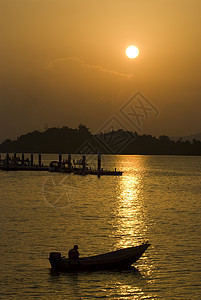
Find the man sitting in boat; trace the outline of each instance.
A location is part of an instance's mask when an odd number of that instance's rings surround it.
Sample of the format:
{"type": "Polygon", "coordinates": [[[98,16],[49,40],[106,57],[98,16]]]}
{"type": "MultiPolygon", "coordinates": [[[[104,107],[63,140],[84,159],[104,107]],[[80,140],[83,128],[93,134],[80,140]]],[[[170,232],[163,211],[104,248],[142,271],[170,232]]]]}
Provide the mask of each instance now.
{"type": "Polygon", "coordinates": [[[68,258],[71,260],[75,260],[79,259],[79,251],[76,249],[78,249],[78,245],[74,245],[73,249],[69,250],[68,254],[68,258]]]}

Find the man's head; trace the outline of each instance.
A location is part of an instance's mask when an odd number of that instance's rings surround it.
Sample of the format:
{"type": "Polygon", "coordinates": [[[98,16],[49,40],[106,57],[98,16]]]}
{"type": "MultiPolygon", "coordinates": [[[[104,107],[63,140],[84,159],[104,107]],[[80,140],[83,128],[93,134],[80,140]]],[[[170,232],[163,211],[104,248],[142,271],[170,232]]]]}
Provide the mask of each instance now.
{"type": "Polygon", "coordinates": [[[73,249],[77,250],[78,249],[78,245],[74,245],[74,248],[73,249]]]}

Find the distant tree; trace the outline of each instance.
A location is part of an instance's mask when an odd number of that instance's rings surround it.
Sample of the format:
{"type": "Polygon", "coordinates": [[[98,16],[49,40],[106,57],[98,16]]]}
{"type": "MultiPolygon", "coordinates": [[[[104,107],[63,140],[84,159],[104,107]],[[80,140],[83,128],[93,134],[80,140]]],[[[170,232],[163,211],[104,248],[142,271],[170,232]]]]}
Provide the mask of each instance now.
{"type": "Polygon", "coordinates": [[[86,133],[90,133],[89,128],[88,128],[84,125],[83,124],[79,124],[78,128],[80,132],[86,133]]]}
{"type": "Polygon", "coordinates": [[[162,135],[157,138],[154,136],[145,134],[140,135],[136,132],[131,132],[121,129],[92,135],[87,127],[83,124],[79,124],[78,128],[75,129],[65,126],[58,128],[49,128],[42,132],[36,130],[32,132],[22,135],[13,141],[9,139],[5,140],[0,146],[0,152],[30,152],[53,153],[75,153],[79,152],[79,149],[90,144],[97,152],[106,153],[110,153],[110,149],[106,150],[104,142],[108,143],[112,143],[112,146],[122,146],[117,154],[160,154],[191,155],[201,155],[201,142],[194,139],[191,143],[189,140],[184,141],[180,138],[177,142],[170,140],[167,135],[162,135]],[[99,142],[103,140],[103,144],[99,142]],[[125,146],[123,145],[125,140],[125,146]]]}
{"type": "Polygon", "coordinates": [[[164,142],[169,143],[170,142],[170,138],[168,136],[164,135],[160,135],[159,138],[159,139],[160,142],[164,142]]]}

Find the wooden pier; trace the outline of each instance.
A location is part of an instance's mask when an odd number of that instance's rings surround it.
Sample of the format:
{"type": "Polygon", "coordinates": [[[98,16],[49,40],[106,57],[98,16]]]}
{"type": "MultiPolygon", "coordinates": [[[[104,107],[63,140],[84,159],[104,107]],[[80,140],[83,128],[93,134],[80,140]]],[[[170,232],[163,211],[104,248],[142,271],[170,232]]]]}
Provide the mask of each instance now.
{"type": "Polygon", "coordinates": [[[124,173],[121,171],[117,171],[115,167],[115,170],[104,170],[101,166],[101,156],[99,153],[98,157],[98,161],[97,163],[98,167],[97,169],[93,169],[87,165],[86,161],[86,157],[84,154],[81,159],[77,161],[72,163],[71,159],[71,155],[69,153],[67,161],[62,161],[62,158],[60,154],[59,158],[59,161],[52,161],[50,164],[49,171],[52,172],[71,173],[73,173],[79,175],[97,175],[98,177],[107,175],[114,176],[120,176],[124,173]]]}
{"type": "Polygon", "coordinates": [[[78,175],[97,175],[98,177],[107,175],[114,176],[119,176],[123,174],[123,172],[115,170],[104,170],[101,166],[101,154],[98,155],[97,164],[97,169],[91,169],[86,162],[86,157],[84,154],[81,159],[77,160],[76,162],[71,160],[71,154],[69,154],[67,160],[62,160],[62,154],[59,154],[59,161],[52,161],[49,166],[42,165],[41,153],[38,154],[38,164],[33,164],[33,153],[30,154],[30,158],[25,158],[22,152],[21,157],[16,155],[15,152],[12,157],[8,152],[5,159],[1,159],[1,153],[0,156],[0,169],[4,171],[45,171],[65,173],[72,173],[78,175]]]}
{"type": "Polygon", "coordinates": [[[34,164],[33,161],[33,155],[31,152],[30,158],[31,159],[27,158],[25,160],[24,153],[21,154],[21,157],[16,155],[16,153],[12,154],[14,155],[12,157],[8,152],[5,159],[2,159],[0,154],[0,169],[4,171],[49,171],[49,166],[44,166],[41,162],[41,155],[39,152],[38,157],[38,164],[34,164]]]}

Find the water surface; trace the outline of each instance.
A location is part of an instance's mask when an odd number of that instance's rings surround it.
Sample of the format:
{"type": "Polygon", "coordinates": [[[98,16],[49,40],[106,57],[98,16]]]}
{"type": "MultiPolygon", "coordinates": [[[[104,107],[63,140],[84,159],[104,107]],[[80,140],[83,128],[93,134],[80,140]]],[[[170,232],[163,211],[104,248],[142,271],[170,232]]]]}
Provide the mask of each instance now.
{"type": "MultiPolygon", "coordinates": [[[[201,238],[201,157],[157,156],[109,156],[103,156],[103,166],[107,169],[118,169],[124,171],[123,176],[118,177],[106,176],[99,179],[94,175],[80,176],[72,174],[60,174],[44,172],[0,172],[1,255],[0,260],[1,268],[0,299],[13,299],[108,299],[200,299],[201,291],[201,252],[200,248],[201,238]],[[68,274],[57,274],[51,273],[47,258],[50,251],[60,251],[64,256],[74,244],[78,244],[81,256],[92,255],[131,246],[137,245],[146,240],[150,241],[151,245],[140,260],[135,265],[136,269],[121,272],[113,271],[88,272],[68,274]]],[[[53,155],[43,155],[43,161],[46,163],[58,157],[53,155]]],[[[91,156],[87,158],[91,165],[96,164],[96,156],[91,156]]]]}

